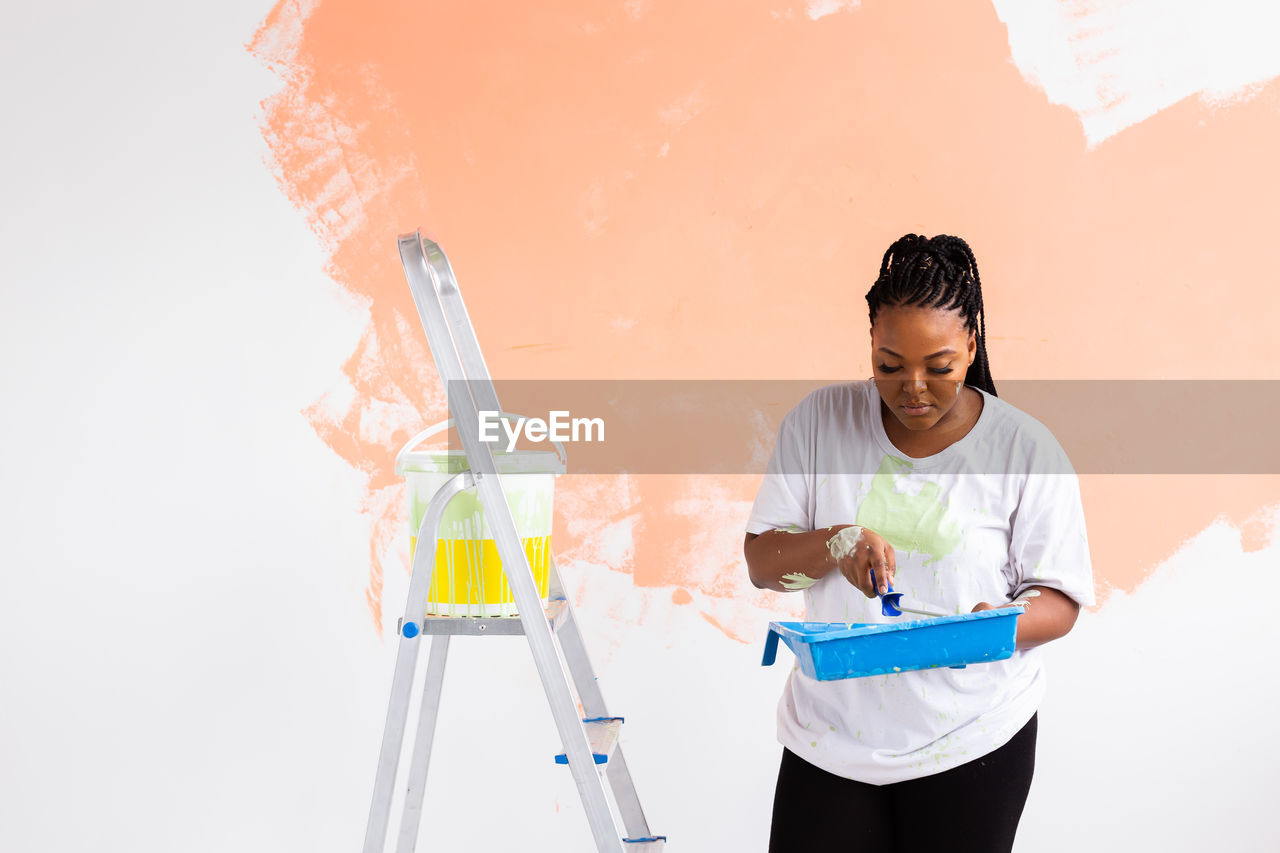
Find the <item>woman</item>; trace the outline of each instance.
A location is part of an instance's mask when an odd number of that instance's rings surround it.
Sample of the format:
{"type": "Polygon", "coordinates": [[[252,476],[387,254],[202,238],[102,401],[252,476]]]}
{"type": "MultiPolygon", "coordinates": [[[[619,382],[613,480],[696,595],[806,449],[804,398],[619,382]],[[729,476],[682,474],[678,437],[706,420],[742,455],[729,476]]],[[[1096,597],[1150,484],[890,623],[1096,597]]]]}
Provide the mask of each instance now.
{"type": "Polygon", "coordinates": [[[1092,577],[1078,482],[1059,444],[1042,424],[996,397],[987,358],[981,285],[974,256],[963,239],[906,235],[888,248],[868,299],[874,381],[828,386],[812,393],[787,415],[750,517],[744,550],[753,584],[778,591],[804,590],[808,622],[884,622],[876,595],[889,587],[956,613],[991,609],[1034,591],[1017,623],[1016,652],[1007,661],[819,683],[793,669],[778,707],[779,742],[785,747],[775,794],[770,850],[780,853],[810,849],[873,851],[1010,851],[1033,774],[1037,708],[1045,690],[1039,646],[1069,632],[1081,607],[1093,604],[1092,577]]]}

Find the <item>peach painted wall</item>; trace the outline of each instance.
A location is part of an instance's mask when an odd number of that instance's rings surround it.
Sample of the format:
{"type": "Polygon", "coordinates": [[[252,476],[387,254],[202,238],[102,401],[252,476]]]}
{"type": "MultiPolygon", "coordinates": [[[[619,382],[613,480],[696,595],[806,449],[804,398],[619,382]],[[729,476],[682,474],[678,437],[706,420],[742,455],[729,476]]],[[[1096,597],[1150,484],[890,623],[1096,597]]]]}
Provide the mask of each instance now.
{"type": "MultiPolygon", "coordinates": [[[[985,286],[990,354],[997,382],[1003,379],[1275,378],[1280,355],[1265,337],[1233,335],[1243,311],[1266,327],[1280,321],[1280,303],[1258,269],[1276,217],[1280,162],[1264,153],[1280,132],[1280,88],[1265,83],[1278,72],[1239,3],[1207,17],[1194,3],[1178,7],[1205,34],[1200,64],[1177,60],[1189,36],[1175,25],[1143,25],[1143,4],[1128,4],[1128,15],[1068,2],[717,2],[385,3],[278,3],[252,41],[252,52],[279,73],[285,85],[265,106],[264,127],[281,186],[325,243],[332,277],[369,307],[370,321],[330,392],[308,408],[308,418],[336,455],[365,474],[370,536],[367,596],[373,628],[381,629],[384,575],[405,570],[400,486],[392,470],[393,451],[414,428],[440,417],[444,406],[393,249],[393,236],[420,226],[448,251],[463,286],[492,371],[498,378],[802,378],[870,375],[863,295],[889,242],[904,232],[961,234],[975,247],[985,286]]],[[[739,532],[755,480],[641,476],[607,483],[569,478],[562,485],[557,539],[569,558],[612,562],[639,586],[665,588],[744,640],[755,628],[735,602],[786,609],[792,605],[743,586],[739,532]]],[[[1246,551],[1268,541],[1280,477],[1085,476],[1084,489],[1099,591],[1132,590],[1187,539],[1221,516],[1241,528],[1246,551]]]]}

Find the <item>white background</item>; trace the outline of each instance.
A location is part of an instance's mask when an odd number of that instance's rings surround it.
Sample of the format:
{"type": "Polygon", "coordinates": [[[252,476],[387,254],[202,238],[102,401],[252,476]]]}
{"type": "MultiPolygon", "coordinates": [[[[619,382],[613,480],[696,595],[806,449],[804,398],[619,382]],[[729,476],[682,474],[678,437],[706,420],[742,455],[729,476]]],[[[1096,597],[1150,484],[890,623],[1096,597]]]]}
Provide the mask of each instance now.
{"type": "MultiPolygon", "coordinates": [[[[257,105],[281,84],[243,49],[270,3],[239,0],[200,7],[169,3],[10,5],[0,37],[4,115],[0,284],[0,851],[357,851],[362,841],[394,650],[373,634],[364,600],[368,548],[359,477],[316,438],[300,411],[331,386],[366,317],[325,275],[323,251],[269,174],[257,105]]],[[[1280,849],[1268,802],[1280,783],[1274,734],[1279,548],[1243,555],[1235,529],[1219,524],[1199,536],[1133,595],[1117,594],[1050,650],[1050,694],[1041,712],[1038,772],[1020,834],[1019,851],[1280,849]]],[[[652,824],[679,851],[764,850],[778,752],[772,712],[787,667],[759,668],[760,647],[733,642],[663,590],[634,590],[626,574],[588,567],[566,580],[580,591],[584,629],[612,709],[629,719],[624,742],[652,824]]],[[[420,850],[588,850],[591,844],[568,771],[550,763],[558,744],[525,647],[517,640],[455,641],[420,850]]]]}

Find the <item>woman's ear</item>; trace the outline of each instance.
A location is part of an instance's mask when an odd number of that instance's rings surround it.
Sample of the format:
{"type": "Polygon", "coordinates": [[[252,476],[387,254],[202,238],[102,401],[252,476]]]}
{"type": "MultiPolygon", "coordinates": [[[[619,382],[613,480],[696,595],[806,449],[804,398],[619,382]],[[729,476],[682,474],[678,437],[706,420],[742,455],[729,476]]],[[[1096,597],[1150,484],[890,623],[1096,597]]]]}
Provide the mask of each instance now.
{"type": "Polygon", "coordinates": [[[969,364],[972,365],[976,359],[977,347],[976,332],[970,331],[968,336],[967,347],[969,364]]]}

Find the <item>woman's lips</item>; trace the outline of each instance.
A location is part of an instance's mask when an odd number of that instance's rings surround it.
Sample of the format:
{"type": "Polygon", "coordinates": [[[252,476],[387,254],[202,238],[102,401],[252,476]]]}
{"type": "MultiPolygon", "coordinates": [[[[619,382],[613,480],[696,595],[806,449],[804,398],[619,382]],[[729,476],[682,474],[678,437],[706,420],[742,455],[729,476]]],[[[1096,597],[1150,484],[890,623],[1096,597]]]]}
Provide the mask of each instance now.
{"type": "Polygon", "coordinates": [[[932,405],[926,403],[907,403],[902,406],[903,410],[909,415],[914,416],[919,416],[927,413],[932,405]]]}

